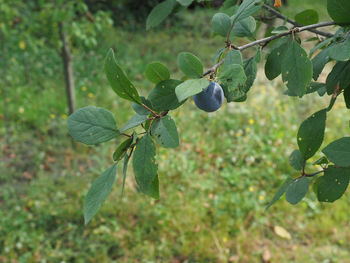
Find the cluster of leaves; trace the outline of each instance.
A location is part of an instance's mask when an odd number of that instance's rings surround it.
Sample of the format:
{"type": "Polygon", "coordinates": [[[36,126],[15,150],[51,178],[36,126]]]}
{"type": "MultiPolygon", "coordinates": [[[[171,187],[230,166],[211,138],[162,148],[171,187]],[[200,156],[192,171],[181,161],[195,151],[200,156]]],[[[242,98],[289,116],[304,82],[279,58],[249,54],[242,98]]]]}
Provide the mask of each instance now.
{"type": "MultiPolygon", "coordinates": [[[[127,137],[114,152],[113,159],[116,163],[106,170],[93,184],[86,197],[84,212],[86,224],[93,217],[110,191],[116,175],[116,165],[124,156],[123,181],[123,191],[128,163],[132,155],[135,178],[141,192],[159,199],[159,182],[155,160],[156,150],[155,142],[162,147],[173,148],[179,146],[179,138],[175,123],[168,113],[179,107],[190,97],[199,93],[208,86],[210,81],[215,80],[222,85],[227,102],[241,102],[246,100],[248,93],[254,82],[257,72],[257,65],[261,59],[261,47],[257,48],[256,55],[243,60],[241,50],[261,44],[267,45],[271,42],[270,53],[266,56],[265,73],[267,78],[271,80],[281,75],[287,87],[286,95],[300,97],[315,92],[322,96],[326,93],[331,96],[329,107],[315,113],[303,122],[298,130],[297,141],[299,149],[294,151],[290,158],[290,164],[301,173],[297,178],[288,178],[284,183],[268,206],[269,207],[285,193],[289,203],[295,204],[301,201],[308,191],[312,182],[319,201],[324,202],[333,202],[342,196],[348,186],[350,175],[350,138],[346,137],[333,142],[322,150],[325,156],[313,164],[322,166],[322,170],[312,173],[306,173],[307,161],[317,153],[323,141],[326,124],[327,112],[331,110],[338,96],[343,92],[348,108],[350,104],[349,92],[350,46],[348,30],[344,24],[350,24],[350,19],[345,16],[344,12],[337,12],[340,6],[349,13],[350,5],[345,1],[328,0],[328,11],[334,22],[328,25],[341,25],[337,33],[326,39],[313,38],[308,40],[318,42],[308,55],[301,45],[301,41],[297,35],[299,28],[289,28],[284,24],[271,30],[272,36],[256,42],[256,21],[253,15],[261,10],[264,5],[263,0],[245,0],[238,6],[234,0],[226,0],[221,12],[214,15],[212,21],[212,28],[215,34],[226,38],[225,45],[216,55],[217,64],[205,72],[199,58],[189,52],[180,52],[177,60],[178,66],[185,75],[181,80],[171,79],[169,70],[162,63],[154,62],[148,65],[145,74],[147,79],[156,85],[147,98],[141,97],[116,61],[112,49],[107,55],[104,68],[108,80],[113,89],[121,98],[131,101],[135,114],[122,128],[118,129],[112,114],[105,109],[93,107],[86,107],[77,111],[68,118],[69,133],[77,140],[89,145],[101,143],[122,135],[127,137]],[[332,61],[336,62],[325,83],[317,82],[319,76],[326,64],[332,61]],[[249,46],[237,47],[231,42],[234,37],[245,37],[253,41],[249,46]],[[141,125],[141,133],[135,130],[141,125]],[[133,128],[130,134],[123,133],[133,128]],[[311,58],[317,50],[317,55],[311,58]]],[[[168,16],[177,4],[187,6],[194,1],[167,0],[154,7],[147,20],[147,29],[156,26],[168,16]]],[[[317,12],[313,10],[306,10],[296,16],[297,23],[311,24],[319,22],[317,12]]],[[[318,24],[313,24],[316,29],[318,24]]]]}

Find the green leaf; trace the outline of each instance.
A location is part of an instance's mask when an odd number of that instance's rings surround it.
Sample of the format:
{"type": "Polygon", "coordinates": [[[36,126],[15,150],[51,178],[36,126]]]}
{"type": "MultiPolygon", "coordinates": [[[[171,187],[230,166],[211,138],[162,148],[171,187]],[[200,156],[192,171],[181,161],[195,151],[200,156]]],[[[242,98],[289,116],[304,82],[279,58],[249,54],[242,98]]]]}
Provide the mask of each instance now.
{"type": "Polygon", "coordinates": [[[289,32],[290,29],[288,27],[284,26],[279,26],[275,28],[270,32],[273,34],[278,34],[286,32],[289,32]]]}
{"type": "Polygon", "coordinates": [[[144,191],[143,192],[151,197],[155,199],[159,199],[159,179],[157,174],[156,176],[152,182],[151,186],[146,190],[144,191]]]}
{"type": "Polygon", "coordinates": [[[349,17],[350,9],[350,1],[348,0],[327,0],[327,9],[330,16],[333,20],[335,22],[339,24],[345,24],[350,23],[350,15],[349,17]]]}
{"type": "Polygon", "coordinates": [[[76,140],[85,144],[89,145],[93,145],[111,140],[112,139],[120,134],[119,130],[118,130],[112,113],[102,108],[92,106],[88,106],[78,110],[68,117],[67,123],[68,125],[68,130],[71,136],[76,140]]]}
{"type": "MultiPolygon", "coordinates": [[[[312,82],[307,86],[305,95],[314,93],[315,92],[316,92],[320,95],[318,96],[322,96],[324,95],[326,91],[326,87],[325,83],[313,82],[312,82]]],[[[293,93],[289,90],[288,89],[283,93],[289,96],[297,97],[297,95],[293,93]]]]}
{"type": "Polygon", "coordinates": [[[175,148],[179,146],[179,138],[175,122],[174,121],[170,116],[165,116],[155,122],[152,126],[152,134],[155,138],[159,145],[160,145],[166,148],[175,148]]]}
{"type": "Polygon", "coordinates": [[[149,29],[157,26],[167,18],[171,13],[175,6],[176,2],[175,0],[165,0],[154,7],[148,16],[146,22],[146,30],[150,30],[149,29]]]}
{"type": "Polygon", "coordinates": [[[266,210],[267,210],[275,203],[279,200],[281,196],[285,193],[288,186],[293,182],[294,182],[293,178],[289,177],[283,182],[283,183],[278,190],[271,201],[268,204],[265,209],[266,210]]]}
{"type": "Polygon", "coordinates": [[[119,161],[123,156],[126,152],[130,146],[133,140],[133,138],[128,138],[120,144],[113,154],[113,160],[115,161],[119,161]]]}
{"type": "Polygon", "coordinates": [[[254,83],[254,82],[256,78],[258,68],[257,67],[257,62],[261,61],[260,60],[260,50],[259,50],[256,55],[245,60],[243,65],[245,74],[247,77],[247,79],[244,85],[242,85],[242,90],[246,93],[248,92],[254,83]]]}
{"type": "Polygon", "coordinates": [[[158,83],[162,81],[167,80],[170,78],[170,73],[167,67],[162,64],[159,62],[153,62],[149,64],[148,64],[145,71],[146,78],[153,83],[157,84],[158,83]]]}
{"type": "Polygon", "coordinates": [[[123,177],[122,186],[121,195],[123,196],[125,185],[126,178],[127,172],[128,163],[131,156],[127,154],[126,154],[124,158],[123,167],[123,177]]]}
{"type": "Polygon", "coordinates": [[[150,135],[148,133],[140,139],[137,144],[134,152],[133,159],[133,165],[135,177],[137,183],[141,191],[146,194],[150,195],[151,192],[153,194],[154,184],[158,184],[155,181],[157,177],[157,171],[158,167],[155,161],[156,149],[153,141],[150,135]]]}
{"type": "Polygon", "coordinates": [[[110,192],[114,183],[116,175],[116,163],[102,173],[102,175],[97,178],[93,183],[86,196],[84,206],[84,214],[85,224],[88,224],[91,219],[97,212],[104,201],[110,192]]]}
{"type": "Polygon", "coordinates": [[[203,66],[200,60],[194,55],[188,52],[180,52],[177,58],[178,65],[180,69],[183,73],[189,77],[194,78],[199,78],[202,76],[203,72],[203,66]]]}
{"type": "MultiPolygon", "coordinates": [[[[148,115],[152,113],[148,110],[148,109],[141,105],[133,102],[132,105],[132,107],[137,114],[142,115],[148,115]]],[[[142,103],[146,105],[147,106],[152,109],[152,105],[150,101],[142,96],[141,97],[142,103]]]]}
{"type": "Polygon", "coordinates": [[[231,102],[241,98],[245,96],[245,91],[244,93],[243,87],[245,84],[247,80],[244,70],[242,66],[237,64],[231,64],[229,65],[224,67],[219,76],[218,75],[218,79],[222,84],[222,86],[227,102],[231,102]]]}
{"type": "Polygon", "coordinates": [[[315,113],[305,120],[303,122],[300,126],[297,137],[297,142],[301,153],[304,160],[307,160],[313,156],[317,151],[320,147],[323,141],[325,128],[326,124],[327,111],[328,110],[324,109],[315,113]]]}
{"type": "Polygon", "coordinates": [[[199,93],[209,85],[209,81],[206,79],[190,79],[177,86],[175,90],[176,95],[179,102],[181,102],[187,99],[187,98],[199,93]]]}
{"type": "Polygon", "coordinates": [[[225,37],[227,36],[230,30],[232,24],[229,16],[223,13],[217,13],[213,16],[212,21],[212,25],[213,31],[217,34],[222,36],[225,37]]]}
{"type": "Polygon", "coordinates": [[[303,25],[309,25],[318,23],[319,19],[319,15],[318,14],[315,10],[311,9],[307,9],[299,13],[295,16],[295,21],[300,24],[303,25]]]}
{"type": "Polygon", "coordinates": [[[115,59],[113,50],[110,49],[105,59],[104,64],[104,70],[107,78],[112,88],[116,93],[116,94],[122,98],[132,101],[136,103],[141,104],[142,102],[138,93],[134,86],[127,77],[123,71],[117,63],[115,59]]]}
{"type": "Polygon", "coordinates": [[[148,115],[142,115],[136,114],[122,127],[120,131],[123,132],[127,130],[138,126],[144,122],[148,119],[148,115]]]}
{"type": "Polygon", "coordinates": [[[336,63],[332,70],[329,74],[326,81],[327,91],[329,95],[334,93],[334,88],[339,84],[340,90],[345,89],[349,86],[350,80],[350,61],[345,62],[341,62],[341,61],[336,63]]]}
{"type": "Polygon", "coordinates": [[[152,105],[154,110],[158,111],[173,110],[177,108],[182,105],[185,101],[179,103],[178,99],[177,99],[175,91],[176,87],[180,85],[182,81],[170,79],[171,80],[166,80],[159,83],[156,86],[151,92],[148,98],[152,105]]]}
{"type": "Polygon", "coordinates": [[[302,177],[295,180],[289,184],[286,190],[286,198],[288,202],[294,205],[295,204],[299,203],[304,197],[308,191],[309,186],[310,182],[306,177],[302,177]]]}
{"type": "Polygon", "coordinates": [[[350,109],[350,87],[349,87],[345,89],[343,94],[345,102],[347,109],[350,109]]]}
{"type": "Polygon", "coordinates": [[[329,52],[329,47],[327,47],[320,52],[312,59],[313,69],[313,79],[316,81],[323,70],[326,64],[330,61],[329,52]]]}
{"type": "Polygon", "coordinates": [[[320,42],[316,45],[310,50],[310,56],[312,56],[316,50],[317,51],[319,49],[323,48],[328,45],[328,44],[334,40],[334,37],[332,37],[325,39],[326,40],[320,42]]]}
{"type": "Polygon", "coordinates": [[[340,198],[345,192],[347,188],[349,183],[350,173],[350,168],[338,168],[331,166],[328,167],[324,173],[324,176],[320,177],[317,188],[317,197],[320,202],[333,202],[340,198]]]}
{"type": "Polygon", "coordinates": [[[288,38],[283,38],[278,41],[277,41],[269,55],[267,57],[265,67],[265,73],[266,77],[270,80],[274,79],[281,74],[281,65],[288,46],[288,38]]]}
{"type": "Polygon", "coordinates": [[[344,137],[335,141],[334,141],[324,148],[322,151],[327,157],[327,158],[337,166],[348,167],[350,166],[350,137],[344,137]]]}
{"type": "Polygon", "coordinates": [[[177,0],[177,2],[181,4],[181,5],[186,7],[190,5],[192,5],[190,4],[194,1],[192,0],[177,0]]]}
{"type": "Polygon", "coordinates": [[[288,48],[283,58],[282,65],[281,63],[282,78],[284,82],[287,82],[287,86],[289,90],[290,90],[294,93],[299,96],[303,96],[305,93],[307,85],[309,84],[312,78],[312,64],[307,55],[305,51],[299,44],[299,43],[294,40],[288,42],[288,48]]]}
{"type": "Polygon", "coordinates": [[[238,64],[243,66],[243,62],[241,52],[237,50],[233,50],[232,48],[227,54],[224,61],[224,67],[225,67],[231,64],[238,64]]]}
{"type": "Polygon", "coordinates": [[[239,37],[247,37],[254,38],[254,34],[253,34],[256,29],[256,22],[254,18],[250,16],[237,22],[234,26],[232,32],[233,35],[239,37]]]}
{"type": "Polygon", "coordinates": [[[324,156],[322,157],[313,163],[313,165],[317,165],[328,164],[329,163],[328,159],[324,156]]]}
{"type": "Polygon", "coordinates": [[[298,171],[300,171],[302,170],[304,165],[304,161],[301,153],[300,150],[294,150],[291,155],[290,154],[289,161],[290,165],[298,171]]]}
{"type": "Polygon", "coordinates": [[[258,11],[259,11],[263,4],[263,1],[261,0],[244,0],[240,6],[239,7],[237,11],[234,15],[232,19],[232,23],[236,23],[236,22],[244,19],[252,15],[258,11]]]}
{"type": "Polygon", "coordinates": [[[346,38],[348,39],[343,39],[342,42],[337,43],[331,46],[328,53],[330,58],[331,58],[338,61],[346,61],[350,59],[350,37],[346,38]]]}

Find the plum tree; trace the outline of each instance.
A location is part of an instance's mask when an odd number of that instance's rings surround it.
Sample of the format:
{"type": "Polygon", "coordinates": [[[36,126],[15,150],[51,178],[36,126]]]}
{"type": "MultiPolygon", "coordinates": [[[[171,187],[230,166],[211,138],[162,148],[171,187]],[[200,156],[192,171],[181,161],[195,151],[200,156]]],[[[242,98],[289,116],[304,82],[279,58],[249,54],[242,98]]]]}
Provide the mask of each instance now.
{"type": "MultiPolygon", "coordinates": [[[[154,62],[148,65],[145,75],[155,86],[148,99],[140,97],[137,90],[116,61],[113,50],[108,51],[104,66],[107,79],[118,96],[133,103],[135,114],[125,126],[118,130],[112,113],[104,109],[93,107],[86,107],[71,115],[68,119],[69,132],[75,139],[90,145],[99,143],[121,136],[127,137],[116,150],[113,156],[114,164],[103,173],[93,184],[87,195],[84,208],[85,223],[89,222],[107,196],[115,179],[116,166],[124,155],[123,190],[129,160],[133,156],[134,175],[140,191],[154,198],[159,198],[159,181],[155,159],[156,151],[156,143],[162,147],[174,148],[180,144],[175,122],[170,116],[171,111],[178,108],[189,98],[193,96],[198,107],[207,111],[217,110],[222,102],[222,92],[228,103],[245,101],[257,75],[257,67],[261,60],[261,54],[269,47],[266,53],[265,74],[268,80],[272,80],[281,75],[287,89],[284,95],[301,98],[312,93],[317,93],[320,97],[329,96],[329,107],[317,111],[301,123],[296,138],[297,149],[289,156],[290,164],[299,174],[289,176],[266,207],[268,208],[285,194],[288,202],[294,205],[302,200],[312,186],[319,202],[333,202],[341,197],[348,187],[350,176],[350,137],[340,138],[322,149],[323,157],[314,163],[309,160],[319,151],[324,138],[327,115],[333,108],[339,95],[343,94],[346,105],[350,109],[350,21],[348,0],[327,0],[327,9],[333,21],[319,22],[316,10],[306,10],[296,15],[295,20],[287,17],[263,0],[226,0],[219,11],[212,17],[212,28],[215,35],[223,38],[223,46],[215,56],[215,64],[204,72],[203,65],[198,57],[188,52],[181,52],[177,59],[178,66],[184,76],[178,80],[170,78],[170,72],[166,66],[158,62],[154,62]],[[271,14],[283,23],[268,30],[268,35],[261,38],[258,32],[256,20],[266,16],[265,12],[271,14]],[[308,55],[302,46],[303,40],[299,38],[299,32],[308,31],[315,35],[305,41],[316,43],[308,55]],[[333,65],[325,82],[320,80],[319,76],[329,62],[333,65]],[[246,44],[239,46],[235,43],[238,37],[250,40],[246,44]],[[255,49],[254,55],[249,57],[244,51],[250,48],[255,49]],[[331,32],[318,29],[331,26],[335,28],[331,32]],[[214,92],[218,88],[220,96],[214,92]]],[[[165,0],[154,7],[146,20],[146,29],[155,28],[175,10],[188,7],[194,0],[165,0]]],[[[273,1],[278,7],[283,3],[279,1],[273,1]]]]}
{"type": "Polygon", "coordinates": [[[223,102],[224,98],[224,94],[221,86],[216,82],[211,82],[207,88],[206,88],[201,92],[193,96],[194,101],[196,106],[200,109],[207,112],[213,112],[218,110],[221,106],[223,102]]]}

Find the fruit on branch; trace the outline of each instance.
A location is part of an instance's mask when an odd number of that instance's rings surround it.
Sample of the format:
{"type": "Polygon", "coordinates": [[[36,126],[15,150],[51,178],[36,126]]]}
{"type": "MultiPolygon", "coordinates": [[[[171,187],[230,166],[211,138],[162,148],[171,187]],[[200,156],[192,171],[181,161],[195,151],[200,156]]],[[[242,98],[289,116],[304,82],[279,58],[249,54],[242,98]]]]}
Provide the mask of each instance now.
{"type": "Polygon", "coordinates": [[[193,96],[194,101],[197,107],[202,110],[208,112],[213,112],[217,110],[221,107],[222,104],[224,99],[224,95],[222,87],[217,83],[215,82],[211,82],[207,88],[206,88],[201,92],[200,93],[193,96]]]}

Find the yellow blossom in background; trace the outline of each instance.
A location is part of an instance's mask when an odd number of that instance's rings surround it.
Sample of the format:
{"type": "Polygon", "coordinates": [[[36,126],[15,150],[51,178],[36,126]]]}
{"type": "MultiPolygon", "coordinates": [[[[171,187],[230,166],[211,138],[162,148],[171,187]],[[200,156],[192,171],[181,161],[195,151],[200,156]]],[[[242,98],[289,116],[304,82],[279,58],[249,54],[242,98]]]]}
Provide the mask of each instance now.
{"type": "Polygon", "coordinates": [[[87,87],[86,86],[82,86],[81,89],[82,91],[86,91],[87,89],[87,87]]]}
{"type": "Polygon", "coordinates": [[[62,114],[61,117],[61,118],[65,120],[65,118],[66,120],[68,116],[66,114],[62,114]]]}
{"type": "Polygon", "coordinates": [[[50,113],[52,114],[49,115],[51,119],[54,119],[55,118],[55,114],[50,113]]]}
{"type": "Polygon", "coordinates": [[[19,107],[18,110],[19,113],[23,114],[24,112],[24,108],[23,107],[19,107]]]}
{"type": "Polygon", "coordinates": [[[278,8],[282,6],[281,0],[275,0],[274,5],[274,7],[278,7],[278,8]]]}
{"type": "Polygon", "coordinates": [[[160,157],[164,160],[167,158],[167,155],[164,154],[160,157]]]}
{"type": "Polygon", "coordinates": [[[228,240],[227,237],[223,237],[223,241],[225,244],[228,240]]]}
{"type": "Polygon", "coordinates": [[[25,50],[26,48],[26,42],[24,41],[20,41],[19,43],[19,47],[21,50],[25,50]]]}
{"type": "Polygon", "coordinates": [[[259,195],[259,200],[262,201],[265,199],[265,196],[261,195],[259,195]]]}
{"type": "Polygon", "coordinates": [[[255,123],[254,119],[249,119],[249,124],[253,125],[255,123]]]}
{"type": "Polygon", "coordinates": [[[250,186],[249,189],[250,192],[253,192],[254,191],[254,187],[250,186]]]}
{"type": "Polygon", "coordinates": [[[251,130],[248,126],[246,129],[246,133],[247,131],[249,133],[251,130]]]}
{"type": "Polygon", "coordinates": [[[88,97],[92,99],[93,97],[94,99],[94,94],[92,93],[88,93],[88,97]]]}

